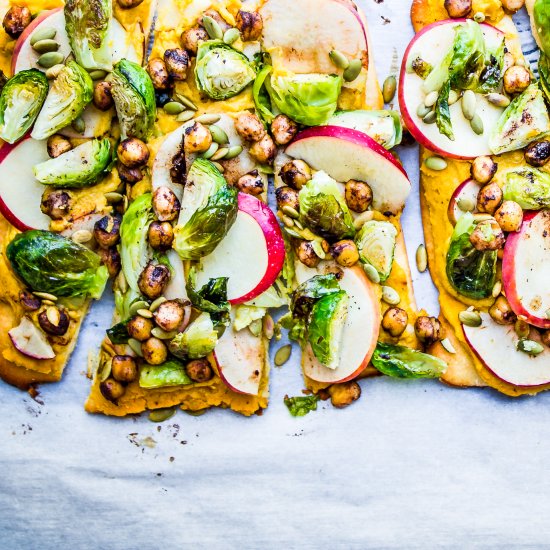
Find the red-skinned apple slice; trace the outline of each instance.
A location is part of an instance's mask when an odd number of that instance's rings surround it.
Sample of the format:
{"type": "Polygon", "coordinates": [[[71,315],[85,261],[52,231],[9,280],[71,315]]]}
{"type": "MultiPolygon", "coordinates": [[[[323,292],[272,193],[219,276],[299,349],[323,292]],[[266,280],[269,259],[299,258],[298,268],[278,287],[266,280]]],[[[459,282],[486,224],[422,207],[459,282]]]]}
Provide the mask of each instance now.
{"type": "Polygon", "coordinates": [[[15,348],[21,353],[32,358],[42,360],[53,359],[55,354],[44,333],[27,317],[23,317],[19,325],[11,329],[8,334],[15,348]]]}
{"type": "Polygon", "coordinates": [[[46,147],[46,141],[38,141],[26,137],[16,144],[4,144],[0,149],[0,212],[13,226],[22,231],[29,229],[48,229],[51,219],[42,213],[40,207],[42,194],[46,187],[37,181],[33,172],[33,165],[49,159],[46,147]]]}
{"type": "MultiPolygon", "coordinates": [[[[342,289],[348,293],[349,299],[348,315],[345,322],[340,349],[340,359],[339,366],[335,369],[330,369],[322,365],[314,355],[309,345],[303,350],[302,363],[305,375],[314,380],[325,383],[341,383],[352,379],[359,375],[368,364],[377,343],[381,318],[380,303],[374,285],[367,277],[360,267],[356,266],[351,268],[344,269],[344,276],[339,282],[342,289]]],[[[325,273],[326,262],[322,262],[317,269],[311,269],[296,263],[296,276],[298,283],[302,283],[317,274],[325,273]]]]}
{"type": "Polygon", "coordinates": [[[201,270],[197,272],[197,286],[199,287],[207,283],[210,278],[228,277],[228,300],[233,304],[240,304],[252,300],[264,292],[274,283],[282,268],[285,255],[284,242],[280,228],[274,215],[267,205],[251,195],[239,193],[238,198],[239,209],[236,220],[226,236],[212,254],[202,259],[201,270]]]}
{"type": "MultiPolygon", "coordinates": [[[[476,112],[482,118],[485,131],[482,135],[475,134],[471,128],[469,121],[463,116],[460,101],[450,106],[452,126],[455,137],[454,141],[441,134],[435,124],[425,124],[416,113],[418,106],[423,103],[426,94],[422,89],[423,80],[415,73],[407,73],[407,66],[414,57],[419,56],[433,66],[437,65],[451,47],[455,36],[454,28],[466,20],[454,19],[436,22],[422,29],[413,39],[405,51],[400,74],[398,97],[402,115],[407,129],[419,143],[434,152],[451,158],[462,159],[469,159],[484,155],[492,154],[489,148],[488,139],[491,130],[496,124],[504,109],[490,104],[484,96],[477,94],[477,105],[476,112]]],[[[481,24],[486,43],[489,48],[497,48],[505,36],[503,32],[489,24],[481,24]]]]}
{"type": "Polygon", "coordinates": [[[525,319],[528,323],[543,329],[550,329],[550,210],[543,210],[538,212],[529,212],[525,214],[520,231],[508,235],[504,251],[502,266],[502,275],[505,294],[514,312],[525,319]]]}
{"type": "Polygon", "coordinates": [[[452,224],[456,224],[457,220],[464,214],[463,210],[459,208],[458,203],[461,200],[466,200],[471,201],[473,205],[476,205],[479,191],[481,187],[479,183],[472,179],[467,179],[458,186],[452,196],[448,208],[448,217],[452,224]]]}
{"type": "MultiPolygon", "coordinates": [[[[469,344],[484,366],[497,377],[510,384],[522,387],[535,387],[550,383],[550,348],[545,348],[543,352],[536,356],[531,356],[516,349],[518,338],[512,325],[499,325],[486,313],[481,313],[482,325],[478,327],[463,326],[464,335],[469,344]]],[[[536,331],[532,329],[530,339],[541,341],[540,337],[536,331]]]]}
{"type": "Polygon", "coordinates": [[[404,169],[396,158],[367,135],[357,130],[335,126],[321,126],[309,128],[299,133],[291,144],[286,148],[285,153],[292,157],[303,160],[315,170],[323,170],[337,181],[344,183],[351,179],[367,182],[373,191],[373,208],[383,212],[397,213],[401,210],[410,191],[410,182],[404,169]]]}

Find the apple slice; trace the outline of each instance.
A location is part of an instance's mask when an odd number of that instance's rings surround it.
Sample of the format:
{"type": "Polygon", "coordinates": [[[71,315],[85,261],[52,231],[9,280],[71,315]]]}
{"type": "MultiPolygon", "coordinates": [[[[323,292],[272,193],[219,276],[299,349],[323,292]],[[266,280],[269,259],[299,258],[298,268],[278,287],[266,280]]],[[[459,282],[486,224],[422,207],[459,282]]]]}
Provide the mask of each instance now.
{"type": "Polygon", "coordinates": [[[351,179],[367,182],[373,191],[373,208],[382,212],[398,213],[403,207],[411,187],[406,172],[394,156],[363,132],[337,126],[321,126],[309,128],[299,133],[291,144],[286,148],[285,153],[292,157],[303,160],[315,170],[323,170],[336,180],[343,183],[351,179]]]}
{"type": "Polygon", "coordinates": [[[525,214],[521,228],[519,232],[509,234],[506,241],[502,265],[502,273],[504,290],[511,307],[516,314],[524,318],[528,323],[543,329],[550,329],[550,210],[543,210],[538,212],[530,212],[525,214]]]}
{"type": "MultiPolygon", "coordinates": [[[[454,19],[436,22],[426,27],[415,36],[407,48],[403,58],[400,76],[398,97],[402,115],[407,129],[420,144],[435,152],[448,157],[460,159],[469,159],[484,155],[492,154],[489,148],[488,140],[491,130],[496,124],[504,109],[490,104],[484,96],[477,94],[477,105],[476,112],[481,117],[485,131],[482,135],[477,135],[472,129],[468,120],[463,116],[460,101],[450,106],[451,121],[455,138],[454,142],[439,132],[436,124],[425,124],[416,113],[418,106],[424,102],[425,94],[422,88],[423,81],[415,72],[409,73],[406,69],[409,63],[418,56],[433,66],[437,65],[452,46],[455,34],[454,28],[466,20],[454,19]]],[[[505,36],[503,32],[489,24],[481,24],[482,30],[488,48],[497,48],[505,36]]]]}
{"type": "Polygon", "coordinates": [[[264,292],[274,283],[282,268],[285,256],[284,242],[280,228],[274,215],[267,205],[251,195],[239,193],[238,198],[239,209],[236,220],[226,236],[212,254],[202,258],[201,270],[197,272],[197,288],[206,284],[210,278],[228,277],[228,300],[233,304],[240,304],[252,300],[264,292]]]}
{"type": "MultiPolygon", "coordinates": [[[[349,299],[349,307],[341,341],[339,366],[335,369],[330,369],[321,364],[314,355],[309,345],[303,350],[302,363],[305,375],[316,381],[326,383],[341,383],[355,378],[368,364],[376,346],[379,333],[381,319],[380,304],[374,285],[367,277],[360,267],[356,266],[351,268],[344,269],[344,277],[339,281],[342,289],[348,293],[349,299]]],[[[296,276],[298,283],[303,283],[314,275],[325,273],[325,268],[330,264],[323,262],[315,269],[310,269],[296,262],[296,276]]]]}
{"type": "Polygon", "coordinates": [[[43,360],[52,359],[55,357],[55,353],[49,343],[45,334],[27,317],[23,317],[19,325],[11,329],[8,334],[15,348],[21,353],[34,359],[43,360]]]}
{"type": "Polygon", "coordinates": [[[175,250],[171,249],[166,253],[172,271],[170,280],[164,291],[163,295],[167,300],[183,299],[187,299],[186,284],[186,280],[183,262],[175,250]]]}
{"type": "Polygon", "coordinates": [[[29,229],[48,229],[51,219],[41,212],[40,205],[45,186],[37,181],[33,172],[33,164],[48,160],[46,141],[38,141],[26,137],[14,145],[4,144],[0,149],[0,212],[13,226],[22,231],[29,229]]]}
{"type": "MultiPolygon", "coordinates": [[[[458,186],[452,196],[448,208],[448,217],[452,224],[455,225],[457,221],[465,212],[459,208],[458,204],[460,200],[464,200],[471,201],[475,206],[477,203],[477,197],[481,187],[479,183],[472,179],[467,179],[458,186]]],[[[472,212],[477,212],[475,208],[472,212]]]]}
{"type": "MultiPolygon", "coordinates": [[[[546,348],[539,356],[531,356],[516,349],[518,338],[512,325],[499,325],[486,313],[481,313],[482,325],[476,328],[463,325],[464,334],[468,342],[479,359],[495,376],[512,385],[526,387],[544,385],[550,383],[550,348],[546,348]]],[[[540,342],[540,337],[536,331],[532,329],[530,338],[540,342]]]]}

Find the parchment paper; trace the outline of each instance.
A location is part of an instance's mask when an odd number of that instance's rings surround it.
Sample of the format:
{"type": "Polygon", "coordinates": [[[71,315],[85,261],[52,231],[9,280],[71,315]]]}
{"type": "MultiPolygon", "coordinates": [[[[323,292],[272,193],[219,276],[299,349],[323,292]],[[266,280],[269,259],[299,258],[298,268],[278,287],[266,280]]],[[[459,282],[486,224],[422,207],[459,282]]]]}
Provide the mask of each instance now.
{"type": "MultiPolygon", "coordinates": [[[[362,382],[363,396],[356,404],[340,412],[321,402],[319,410],[301,419],[291,418],[282,402],[284,394],[297,395],[302,388],[297,359],[272,372],[270,408],[260,417],[246,419],[228,411],[216,410],[195,418],[181,412],[165,423],[155,425],[146,418],[115,419],[88,415],[82,410],[90,382],[84,377],[88,351],[97,349],[111,316],[112,302],[95,303],[62,383],[41,388],[38,400],[0,383],[0,548],[91,548],[96,549],[171,548],[533,548],[550,544],[550,394],[513,401],[488,390],[456,390],[435,382],[399,381],[383,378],[362,382]]],[[[367,12],[381,82],[387,75],[413,34],[409,21],[409,0],[365,0],[358,2],[367,12]]],[[[417,189],[417,151],[414,147],[399,151],[415,187],[403,220],[412,263],[417,245],[422,242],[417,189]]],[[[412,265],[418,303],[435,315],[439,309],[428,273],[419,275],[412,265]]],[[[525,32],[527,53],[537,56],[530,35],[525,32]]],[[[522,29],[528,29],[525,14],[516,18],[522,29]]]]}

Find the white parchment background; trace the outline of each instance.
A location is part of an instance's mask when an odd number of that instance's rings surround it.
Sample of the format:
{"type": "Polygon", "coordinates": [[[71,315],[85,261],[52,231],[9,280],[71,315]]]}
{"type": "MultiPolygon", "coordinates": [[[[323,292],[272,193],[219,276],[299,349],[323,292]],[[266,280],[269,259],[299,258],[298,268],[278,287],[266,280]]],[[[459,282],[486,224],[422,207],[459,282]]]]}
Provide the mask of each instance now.
{"type": "MultiPolygon", "coordinates": [[[[283,405],[284,394],[299,394],[302,386],[296,361],[272,372],[271,405],[262,417],[245,418],[217,409],[197,418],[181,413],[159,426],[144,418],[119,420],[87,415],[82,408],[90,384],[84,375],[88,350],[97,348],[111,316],[111,303],[95,304],[63,382],[41,389],[42,405],[15,389],[0,383],[0,548],[83,548],[106,549],[139,548],[434,548],[531,548],[550,545],[550,394],[513,401],[486,390],[453,390],[436,382],[398,381],[384,378],[362,382],[363,398],[347,410],[337,411],[325,404],[305,418],[292,419],[283,405]]],[[[400,58],[413,33],[409,21],[409,0],[364,0],[359,2],[368,15],[380,80],[388,74],[395,54],[400,58]]],[[[407,206],[404,222],[410,255],[421,241],[417,186],[417,153],[414,148],[401,152],[415,189],[407,206]]],[[[434,314],[438,311],[429,275],[419,275],[413,267],[418,303],[434,314]]],[[[526,51],[534,50],[527,33],[526,51]]],[[[526,29],[525,15],[517,20],[526,29]]]]}

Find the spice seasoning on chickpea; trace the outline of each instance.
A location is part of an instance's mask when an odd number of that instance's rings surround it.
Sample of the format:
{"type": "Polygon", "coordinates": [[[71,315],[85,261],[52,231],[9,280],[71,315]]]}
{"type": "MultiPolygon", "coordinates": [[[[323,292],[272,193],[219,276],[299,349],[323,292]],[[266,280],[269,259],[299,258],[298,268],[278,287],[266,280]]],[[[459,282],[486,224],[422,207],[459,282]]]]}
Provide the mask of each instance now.
{"type": "Polygon", "coordinates": [[[296,159],[298,160],[292,160],[283,165],[283,166],[280,170],[279,175],[284,183],[288,186],[296,190],[300,190],[311,178],[312,176],[310,167],[302,160],[296,159]]]}

